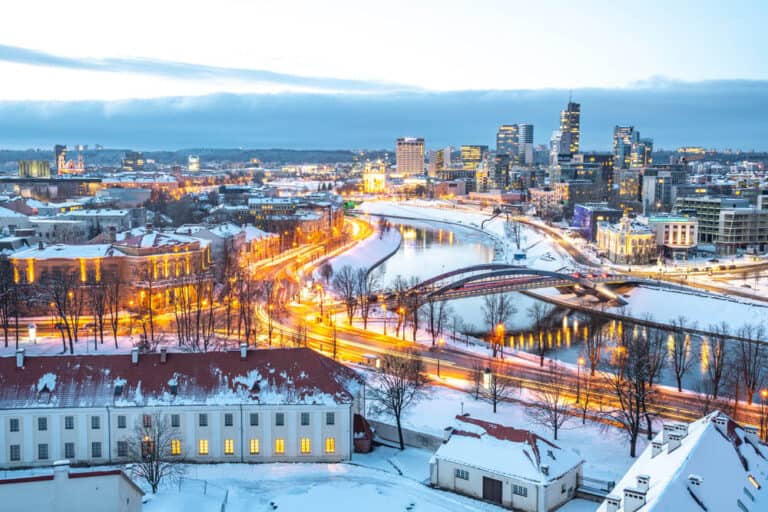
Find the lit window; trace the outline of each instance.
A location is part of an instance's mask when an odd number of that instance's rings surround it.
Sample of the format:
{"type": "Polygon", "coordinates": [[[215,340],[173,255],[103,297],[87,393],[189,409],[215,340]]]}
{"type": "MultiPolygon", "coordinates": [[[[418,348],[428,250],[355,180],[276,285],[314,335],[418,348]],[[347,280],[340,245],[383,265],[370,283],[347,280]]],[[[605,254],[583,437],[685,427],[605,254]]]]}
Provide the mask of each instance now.
{"type": "Polygon", "coordinates": [[[203,439],[199,440],[199,445],[198,450],[200,455],[208,455],[209,451],[208,444],[208,440],[206,439],[203,439]]]}
{"type": "Polygon", "coordinates": [[[171,455],[173,455],[177,456],[181,454],[181,441],[178,439],[172,439],[171,444],[171,455]]]}
{"type": "Polygon", "coordinates": [[[311,451],[311,442],[309,438],[301,438],[301,453],[306,454],[310,453],[311,451]]]}
{"type": "Polygon", "coordinates": [[[259,453],[259,439],[250,439],[250,454],[254,455],[259,453]]]}
{"type": "Polygon", "coordinates": [[[281,438],[277,438],[276,440],[275,438],[275,453],[278,454],[284,454],[285,452],[285,440],[281,438]]]}
{"type": "Polygon", "coordinates": [[[335,453],[335,438],[331,437],[329,437],[325,439],[325,452],[330,454],[331,453],[335,453]]]}
{"type": "Polygon", "coordinates": [[[224,445],[224,452],[226,455],[230,455],[234,454],[234,440],[232,439],[226,439],[224,445]]]}

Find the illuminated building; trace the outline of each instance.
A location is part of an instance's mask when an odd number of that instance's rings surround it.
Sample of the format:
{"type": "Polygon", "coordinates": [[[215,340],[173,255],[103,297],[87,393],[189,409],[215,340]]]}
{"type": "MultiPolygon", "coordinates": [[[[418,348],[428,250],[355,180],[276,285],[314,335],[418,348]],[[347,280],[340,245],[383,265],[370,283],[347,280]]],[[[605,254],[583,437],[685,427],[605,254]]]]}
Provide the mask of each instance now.
{"type": "Polygon", "coordinates": [[[367,193],[381,193],[386,191],[387,187],[387,183],[386,164],[380,160],[376,162],[366,162],[362,175],[364,190],[367,193]]]}
{"type": "Polygon", "coordinates": [[[200,157],[196,155],[189,155],[187,159],[188,161],[187,166],[187,170],[191,172],[195,172],[200,170],[200,157]]]}
{"type": "Polygon", "coordinates": [[[656,245],[662,250],[664,255],[676,259],[688,259],[689,252],[696,247],[698,239],[698,222],[696,218],[677,215],[656,215],[648,218],[648,226],[656,235],[656,245]]]}
{"type": "Polygon", "coordinates": [[[586,239],[590,241],[595,241],[597,232],[597,223],[604,222],[614,223],[619,221],[623,215],[622,210],[608,207],[607,203],[582,203],[574,205],[574,213],[571,226],[577,228],[586,239]]]}
{"type": "Polygon", "coordinates": [[[534,161],[534,148],[533,144],[534,128],[533,124],[518,124],[519,141],[518,150],[518,163],[525,165],[532,165],[534,161]]]}
{"type": "Polygon", "coordinates": [[[562,135],[560,143],[560,155],[566,155],[571,156],[579,152],[580,144],[580,104],[569,101],[566,110],[561,111],[560,120],[560,131],[562,135]]]}
{"type": "Polygon", "coordinates": [[[635,222],[626,217],[621,219],[619,223],[599,222],[597,230],[597,243],[599,253],[604,254],[611,262],[619,264],[634,264],[639,265],[651,263],[656,255],[656,234],[646,225],[635,222]]]}
{"type": "Polygon", "coordinates": [[[630,166],[634,168],[643,168],[652,165],[653,140],[649,138],[641,138],[631,145],[631,161],[630,166]]]}
{"type": "Polygon", "coordinates": [[[721,212],[730,209],[743,209],[749,207],[749,201],[742,198],[716,197],[700,196],[688,196],[682,197],[678,196],[675,201],[674,208],[675,212],[697,218],[698,222],[698,243],[711,244],[715,243],[718,237],[721,212]]]}
{"type": "Polygon", "coordinates": [[[122,160],[122,170],[128,172],[139,171],[143,170],[145,162],[144,156],[142,152],[130,151],[126,151],[122,160]]]}
{"type": "Polygon", "coordinates": [[[496,140],[496,151],[497,155],[507,155],[513,158],[517,156],[518,152],[519,138],[519,132],[518,125],[514,124],[512,125],[501,125],[497,131],[496,140]]]}
{"type": "Polygon", "coordinates": [[[46,160],[20,160],[18,163],[18,173],[19,177],[28,178],[51,178],[50,162],[46,160]]]}
{"type": "Polygon", "coordinates": [[[396,159],[397,175],[406,176],[420,175],[424,174],[424,138],[418,138],[406,137],[404,138],[398,138],[396,142],[396,159]]]}
{"type": "Polygon", "coordinates": [[[562,142],[562,132],[558,130],[552,132],[550,140],[550,147],[549,162],[550,166],[555,166],[559,164],[560,158],[560,150],[562,142]]]}
{"type": "Polygon", "coordinates": [[[471,171],[476,170],[482,161],[484,153],[488,152],[488,147],[484,145],[461,145],[461,153],[463,169],[467,171],[471,171]]]}
{"type": "Polygon", "coordinates": [[[643,170],[642,185],[642,194],[643,210],[646,215],[657,212],[670,212],[674,201],[674,192],[677,186],[687,184],[688,172],[684,167],[678,166],[666,166],[664,167],[657,167],[647,168],[643,170]]]}
{"type": "Polygon", "coordinates": [[[631,161],[632,145],[637,142],[640,133],[635,131],[633,126],[615,126],[613,134],[613,144],[614,166],[620,169],[625,169],[630,167],[631,161]]]}
{"type": "Polygon", "coordinates": [[[61,173],[65,166],[66,160],[66,155],[67,149],[66,145],[54,145],[54,154],[55,166],[57,173],[61,173]]]}

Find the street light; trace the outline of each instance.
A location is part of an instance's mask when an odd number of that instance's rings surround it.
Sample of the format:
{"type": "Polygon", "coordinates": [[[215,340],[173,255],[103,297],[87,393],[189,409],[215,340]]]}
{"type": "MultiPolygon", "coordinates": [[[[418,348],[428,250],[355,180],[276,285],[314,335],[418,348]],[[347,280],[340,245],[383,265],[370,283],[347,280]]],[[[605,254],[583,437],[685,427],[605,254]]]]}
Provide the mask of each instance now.
{"type": "Polygon", "coordinates": [[[502,323],[498,323],[496,327],[497,342],[498,344],[501,348],[501,357],[503,360],[503,347],[505,327],[502,323]]]}
{"type": "Polygon", "coordinates": [[[402,339],[404,342],[405,338],[405,310],[402,306],[398,309],[398,313],[401,315],[402,333],[402,339]]]}
{"type": "Polygon", "coordinates": [[[577,360],[577,393],[576,402],[579,403],[580,401],[580,372],[581,368],[585,363],[585,361],[583,357],[579,357],[577,360]]]}
{"type": "Polygon", "coordinates": [[[768,436],[766,436],[766,417],[765,412],[766,400],[768,397],[768,389],[764,389],[760,391],[761,399],[761,403],[760,426],[760,435],[762,440],[765,441],[768,436]]]}

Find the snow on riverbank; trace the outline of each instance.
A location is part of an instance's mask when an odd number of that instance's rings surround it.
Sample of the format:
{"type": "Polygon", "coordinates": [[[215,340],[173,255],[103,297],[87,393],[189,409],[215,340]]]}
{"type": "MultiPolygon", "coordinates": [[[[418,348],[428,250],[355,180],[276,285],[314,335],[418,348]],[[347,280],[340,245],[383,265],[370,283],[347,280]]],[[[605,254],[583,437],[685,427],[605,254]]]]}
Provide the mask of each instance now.
{"type": "Polygon", "coordinates": [[[355,270],[362,268],[368,270],[376,266],[395,252],[400,246],[402,239],[401,234],[395,229],[390,229],[381,235],[378,232],[359,243],[349,250],[329,260],[334,272],[346,265],[350,265],[355,270]]]}

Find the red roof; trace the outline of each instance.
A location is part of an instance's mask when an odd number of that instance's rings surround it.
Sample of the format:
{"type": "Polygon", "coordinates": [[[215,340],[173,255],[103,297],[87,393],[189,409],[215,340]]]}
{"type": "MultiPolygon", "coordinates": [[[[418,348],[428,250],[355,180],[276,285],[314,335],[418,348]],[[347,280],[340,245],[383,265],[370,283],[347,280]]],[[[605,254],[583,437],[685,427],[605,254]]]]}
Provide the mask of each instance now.
{"type": "Polygon", "coordinates": [[[249,350],[245,360],[241,359],[239,351],[196,353],[167,353],[166,363],[161,363],[160,353],[140,354],[138,365],[133,365],[129,354],[25,357],[23,368],[16,368],[16,357],[0,357],[0,408],[43,407],[84,407],[177,404],[243,403],[348,403],[353,399],[350,389],[358,380],[354,372],[333,360],[306,348],[249,350]]]}
{"type": "MultiPolygon", "coordinates": [[[[538,465],[540,458],[537,442],[541,441],[554,448],[559,448],[558,446],[530,431],[526,430],[518,429],[462,415],[457,415],[456,419],[463,422],[475,425],[483,429],[490,436],[503,441],[507,441],[519,443],[527,443],[531,448],[537,460],[538,465]]],[[[458,430],[454,430],[453,434],[481,438],[477,433],[458,430]]]]}

